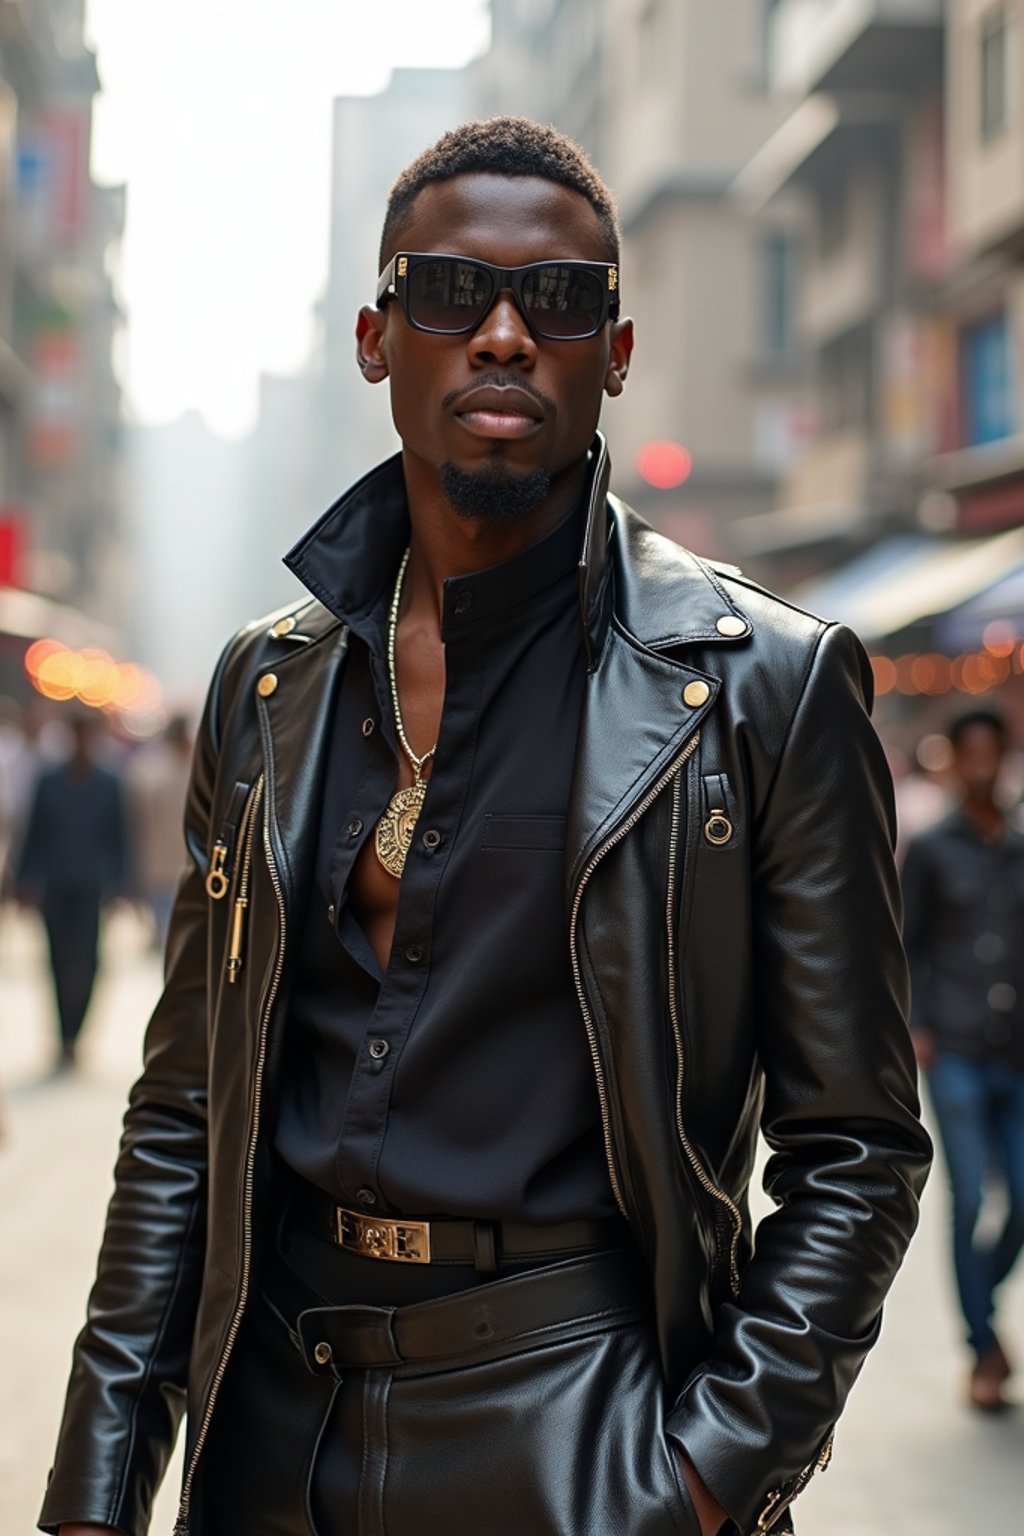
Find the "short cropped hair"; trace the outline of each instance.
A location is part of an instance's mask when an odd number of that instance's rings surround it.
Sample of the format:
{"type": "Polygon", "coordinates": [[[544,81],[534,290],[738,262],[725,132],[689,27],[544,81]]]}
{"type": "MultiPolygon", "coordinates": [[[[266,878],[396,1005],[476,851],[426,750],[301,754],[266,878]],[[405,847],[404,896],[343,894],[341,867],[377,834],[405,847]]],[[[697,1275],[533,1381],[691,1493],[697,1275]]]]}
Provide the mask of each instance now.
{"type": "Polygon", "coordinates": [[[381,270],[399,246],[401,226],[410,214],[418,194],[427,185],[464,174],[485,173],[546,179],[577,191],[590,203],[598,218],[607,245],[609,261],[619,262],[621,235],[616,206],[611,193],[579,145],[561,131],[523,117],[503,115],[464,124],[444,134],[435,144],[423,152],[400,174],[390,190],[381,239],[380,256],[381,270]]]}
{"type": "Polygon", "coordinates": [[[993,709],[977,708],[960,713],[951,721],[948,730],[948,738],[954,751],[958,749],[968,731],[975,728],[984,728],[990,730],[997,738],[1002,749],[1008,744],[1008,726],[1003,716],[993,709]]]}

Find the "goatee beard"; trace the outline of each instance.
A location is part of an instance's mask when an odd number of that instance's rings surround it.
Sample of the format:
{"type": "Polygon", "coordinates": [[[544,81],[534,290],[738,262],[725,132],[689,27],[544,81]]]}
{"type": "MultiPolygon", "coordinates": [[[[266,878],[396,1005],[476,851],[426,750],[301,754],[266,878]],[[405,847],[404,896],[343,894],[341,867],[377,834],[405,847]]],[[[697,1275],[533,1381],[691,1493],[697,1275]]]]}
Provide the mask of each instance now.
{"type": "Polygon", "coordinates": [[[442,465],[440,473],[441,486],[452,508],[460,518],[494,524],[506,524],[521,520],[531,514],[544,502],[550,491],[550,474],[544,469],[520,472],[511,471],[503,462],[497,461],[479,470],[467,471],[448,461],[442,465]]]}

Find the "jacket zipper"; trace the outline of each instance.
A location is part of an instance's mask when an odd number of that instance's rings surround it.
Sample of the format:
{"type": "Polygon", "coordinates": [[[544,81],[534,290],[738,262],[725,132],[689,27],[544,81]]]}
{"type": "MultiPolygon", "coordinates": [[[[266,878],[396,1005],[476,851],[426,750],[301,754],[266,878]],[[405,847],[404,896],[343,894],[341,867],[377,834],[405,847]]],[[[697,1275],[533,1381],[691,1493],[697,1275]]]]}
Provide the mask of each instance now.
{"type": "MultiPolygon", "coordinates": [[[[211,851],[209,867],[205,882],[206,891],[212,900],[219,901],[227,896],[231,882],[227,873],[227,865],[236,842],[240,812],[244,818],[252,792],[248,783],[239,781],[235,785],[230,798],[221,832],[211,851]]],[[[237,858],[234,865],[237,874],[237,858]]]]}
{"type": "Polygon", "coordinates": [[[675,923],[676,891],[676,871],[683,777],[681,761],[673,781],[672,804],[672,820],[669,844],[669,866],[666,911],[668,963],[669,1009],[677,1055],[676,1126],[679,1140],[688,1161],[702,1188],[726,1210],[730,1222],[729,1265],[730,1284],[734,1298],[740,1291],[740,1278],[738,1260],[738,1246],[742,1228],[742,1216],[736,1204],[722,1188],[715,1184],[699,1159],[689,1139],[685,1126],[683,1111],[683,1093],[685,1074],[684,1046],[679,1011],[677,977],[677,949],[675,923]]]}
{"type": "Polygon", "coordinates": [[[629,1219],[615,1162],[605,1075],[596,1036],[596,1030],[583,985],[579,961],[577,935],[579,913],[586,886],[604,856],[627,835],[647,811],[667,785],[694,753],[699,743],[700,735],[699,729],[689,740],[680,755],[659,779],[632,813],[594,853],[582,873],[576,891],[570,918],[570,955],[577,995],[587,1034],[599,1098],[606,1160],[614,1197],[624,1218],[629,1219]]]}
{"type": "MultiPolygon", "coordinates": [[[[261,1013],[253,1081],[253,1110],[245,1163],[243,1219],[242,1268],[236,1305],[212,1383],[183,1484],[178,1513],[174,1527],[174,1536],[189,1536],[190,1502],[195,1473],[208,1433],[216,1401],[239,1330],[247,1303],[251,1274],[252,1250],[252,1210],[255,1157],[259,1133],[262,1092],[269,1024],[283,972],[287,937],[284,895],[270,840],[269,817],[264,816],[263,839],[268,869],[279,911],[279,939],[274,968],[261,1013]]],[[[257,786],[261,794],[264,778],[262,774],[257,786]]],[[[256,820],[254,813],[250,825],[256,820]]]]}
{"type": "Polygon", "coordinates": [[[787,1490],[780,1489],[774,1490],[768,1495],[765,1507],[758,1518],[756,1530],[759,1536],[766,1536],[784,1512],[804,1490],[816,1472],[827,1470],[832,1458],[835,1434],[833,1429],[815,1459],[800,1472],[787,1490]]]}
{"type": "Polygon", "coordinates": [[[232,984],[236,981],[243,962],[243,942],[247,908],[254,838],[257,823],[259,806],[264,792],[265,776],[261,774],[253,790],[243,815],[239,830],[239,854],[233,876],[236,892],[232,918],[231,934],[227,965],[228,982],[232,984]]]}

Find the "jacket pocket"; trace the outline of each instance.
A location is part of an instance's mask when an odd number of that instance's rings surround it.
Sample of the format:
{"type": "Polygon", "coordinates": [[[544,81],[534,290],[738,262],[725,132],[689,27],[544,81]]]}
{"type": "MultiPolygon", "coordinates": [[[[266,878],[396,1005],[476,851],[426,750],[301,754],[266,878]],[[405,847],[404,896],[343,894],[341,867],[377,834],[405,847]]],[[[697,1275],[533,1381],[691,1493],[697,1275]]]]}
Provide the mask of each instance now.
{"type": "Polygon", "coordinates": [[[480,848],[492,851],[563,851],[565,844],[565,817],[558,815],[505,815],[489,814],[485,817],[480,848]]]}
{"type": "Polygon", "coordinates": [[[722,773],[713,773],[702,776],[702,804],[703,816],[702,833],[705,843],[716,848],[731,846],[738,838],[736,801],[727,775],[722,773]]]}
{"type": "Polygon", "coordinates": [[[205,885],[207,893],[212,900],[219,901],[227,896],[232,880],[229,870],[237,839],[238,828],[251,791],[250,783],[239,781],[234,784],[220,832],[211,850],[205,885]]]}

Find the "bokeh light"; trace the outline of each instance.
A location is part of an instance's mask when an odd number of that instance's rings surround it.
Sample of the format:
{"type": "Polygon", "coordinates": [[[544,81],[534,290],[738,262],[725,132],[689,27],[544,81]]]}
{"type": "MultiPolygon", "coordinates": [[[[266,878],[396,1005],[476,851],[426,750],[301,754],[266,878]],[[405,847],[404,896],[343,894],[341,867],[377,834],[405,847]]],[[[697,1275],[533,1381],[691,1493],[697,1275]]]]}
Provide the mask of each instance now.
{"type": "Polygon", "coordinates": [[[637,456],[637,469],[641,477],[649,484],[656,488],[665,490],[677,488],[689,478],[693,467],[693,459],[689,451],[680,444],[670,440],[654,440],[642,446],[637,456]]]}

